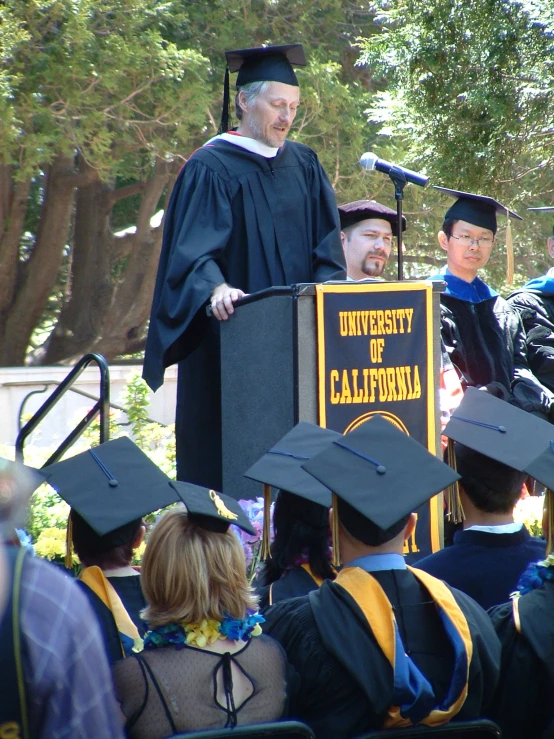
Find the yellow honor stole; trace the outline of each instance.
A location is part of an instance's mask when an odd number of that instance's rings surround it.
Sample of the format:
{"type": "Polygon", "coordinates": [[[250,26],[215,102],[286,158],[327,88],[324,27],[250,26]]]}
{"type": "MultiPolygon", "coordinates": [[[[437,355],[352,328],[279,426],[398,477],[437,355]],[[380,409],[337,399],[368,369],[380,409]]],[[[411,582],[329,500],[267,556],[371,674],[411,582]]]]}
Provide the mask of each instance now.
{"type": "Polygon", "coordinates": [[[454,651],[455,659],[454,671],[448,693],[442,703],[438,705],[429,682],[405,652],[397,625],[392,606],[380,584],[371,574],[357,567],[346,567],[339,574],[335,582],[347,591],[357,604],[367,621],[369,627],[383,653],[393,668],[394,677],[393,704],[389,709],[383,728],[404,727],[419,723],[429,726],[439,726],[448,722],[459,712],[467,696],[469,671],[473,650],[473,645],[467,621],[452,593],[444,583],[420,570],[407,567],[427,590],[435,604],[454,651]]]}
{"type": "Polygon", "coordinates": [[[111,612],[114,618],[118,632],[120,636],[121,649],[123,657],[128,656],[128,652],[126,652],[123,642],[130,640],[133,644],[132,651],[137,652],[142,651],[143,643],[136,626],[131,619],[115,589],[105,576],[101,568],[94,566],[83,568],[78,578],[87,585],[102,601],[111,612]]]}

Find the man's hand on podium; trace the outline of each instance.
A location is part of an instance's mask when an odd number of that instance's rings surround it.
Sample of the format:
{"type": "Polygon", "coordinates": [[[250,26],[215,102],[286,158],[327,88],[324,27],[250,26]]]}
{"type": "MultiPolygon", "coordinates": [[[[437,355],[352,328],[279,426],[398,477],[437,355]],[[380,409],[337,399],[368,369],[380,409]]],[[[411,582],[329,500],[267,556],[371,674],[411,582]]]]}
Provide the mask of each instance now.
{"type": "Polygon", "coordinates": [[[212,315],[219,320],[228,320],[229,316],[234,313],[234,308],[233,303],[247,295],[241,290],[230,286],[223,282],[213,290],[211,297],[211,303],[212,315]]]}

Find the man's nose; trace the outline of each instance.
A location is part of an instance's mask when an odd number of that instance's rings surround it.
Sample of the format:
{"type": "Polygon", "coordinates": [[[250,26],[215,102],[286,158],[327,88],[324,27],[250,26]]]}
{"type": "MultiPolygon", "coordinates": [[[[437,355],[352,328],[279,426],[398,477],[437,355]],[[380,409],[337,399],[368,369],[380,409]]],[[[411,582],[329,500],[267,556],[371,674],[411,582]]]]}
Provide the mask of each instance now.
{"type": "Polygon", "coordinates": [[[292,115],[293,115],[292,111],[288,109],[282,109],[280,112],[280,120],[284,122],[288,122],[292,119],[292,115]]]}

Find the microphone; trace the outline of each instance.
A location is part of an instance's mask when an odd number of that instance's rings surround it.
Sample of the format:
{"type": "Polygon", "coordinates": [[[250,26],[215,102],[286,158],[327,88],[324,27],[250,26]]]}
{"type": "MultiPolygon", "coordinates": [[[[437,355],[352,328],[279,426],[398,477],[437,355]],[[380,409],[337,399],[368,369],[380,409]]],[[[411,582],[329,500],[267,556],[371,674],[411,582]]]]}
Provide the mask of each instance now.
{"type": "Polygon", "coordinates": [[[366,152],[361,156],[360,161],[361,166],[366,170],[376,170],[390,176],[393,178],[396,171],[401,178],[405,178],[406,181],[425,188],[429,182],[429,178],[423,175],[403,167],[395,165],[379,158],[373,152],[366,152]]]}

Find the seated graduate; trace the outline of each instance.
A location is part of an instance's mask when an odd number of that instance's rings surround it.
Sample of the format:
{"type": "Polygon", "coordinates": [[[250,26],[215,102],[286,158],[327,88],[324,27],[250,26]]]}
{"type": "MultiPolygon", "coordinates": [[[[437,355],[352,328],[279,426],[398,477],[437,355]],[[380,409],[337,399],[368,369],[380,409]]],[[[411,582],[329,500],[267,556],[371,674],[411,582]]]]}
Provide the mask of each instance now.
{"type": "Polygon", "coordinates": [[[99,620],[104,639],[108,659],[111,664],[130,654],[134,647],[140,647],[146,627],[139,614],[146,605],[140,583],[139,572],[131,566],[133,549],[140,546],[145,530],[141,517],[178,500],[178,496],[170,485],[170,479],[129,439],[123,436],[43,469],[46,480],[71,507],[68,525],[68,553],[66,566],[71,567],[71,542],[82,565],[78,581],[89,600],[99,620]]]}
{"type": "MultiPolygon", "coordinates": [[[[554,722],[554,705],[552,701],[554,690],[554,559],[552,553],[554,510],[551,491],[554,487],[554,446],[552,440],[552,426],[528,414],[525,425],[503,422],[504,431],[496,434],[510,436],[512,443],[512,462],[547,488],[544,527],[547,535],[546,559],[536,564],[531,564],[521,576],[516,593],[511,602],[492,609],[489,614],[502,644],[501,674],[491,716],[499,724],[506,739],[541,739],[553,736],[554,722]]],[[[470,425],[458,422],[459,428],[453,431],[459,436],[470,425]]],[[[474,427],[473,433],[483,436],[486,429],[474,427]]]]}
{"type": "Polygon", "coordinates": [[[150,536],[143,559],[141,578],[148,605],[143,615],[150,628],[144,639],[144,651],[116,664],[113,669],[116,692],[126,719],[126,734],[132,739],[162,739],[175,733],[258,723],[280,719],[285,709],[286,691],[286,658],[279,644],[261,633],[262,616],[257,613],[256,600],[248,583],[243,548],[229,528],[232,523],[253,534],[254,529],[238,503],[229,497],[188,483],[172,483],[187,510],[175,509],[164,514],[150,536]]]}
{"type": "Polygon", "coordinates": [[[497,224],[497,211],[507,215],[506,243],[509,254],[511,241],[510,218],[522,218],[492,198],[439,187],[435,188],[457,200],[446,212],[442,228],[438,235],[439,245],[446,251],[447,267],[430,279],[440,278],[446,282],[447,288],[441,295],[441,337],[453,363],[457,370],[464,388],[486,386],[499,397],[509,400],[520,407],[548,419],[554,403],[553,393],[541,384],[529,368],[524,329],[518,312],[507,303],[498,293],[478,277],[479,270],[487,264],[496,240],[497,224]]]}
{"type": "MultiPolygon", "coordinates": [[[[513,510],[521,494],[521,490],[527,474],[506,465],[505,461],[517,460],[519,442],[515,447],[512,434],[497,432],[498,427],[525,429],[530,417],[526,412],[474,388],[469,388],[445,429],[444,434],[458,436],[460,425],[467,444],[449,442],[455,454],[455,469],[462,475],[458,485],[463,518],[463,529],[454,534],[453,545],[418,561],[416,566],[468,594],[486,609],[507,601],[514,590],[521,575],[529,563],[545,558],[546,540],[531,536],[523,524],[514,522],[513,510]],[[479,438],[474,433],[475,426],[485,420],[479,438]],[[486,451],[487,457],[478,451],[486,451]]],[[[552,426],[534,417],[531,423],[545,425],[550,433],[552,426]]]]}
{"type": "Polygon", "coordinates": [[[334,492],[332,512],[333,545],[344,565],[335,581],[326,580],[319,589],[304,597],[278,603],[267,611],[265,631],[281,642],[300,679],[300,689],[289,714],[310,725],[319,739],[354,737],[368,730],[408,726],[413,724],[440,725],[454,718],[467,719],[485,715],[497,681],[501,648],[487,614],[473,600],[422,571],[407,567],[402,554],[404,541],[412,534],[416,520],[412,511],[459,477],[418,443],[378,415],[331,444],[329,449],[305,463],[304,468],[334,492]]]}
{"type": "Polygon", "coordinates": [[[318,588],[324,580],[334,578],[336,573],[331,564],[329,514],[331,491],[303,469],[301,465],[326,448],[333,439],[341,437],[339,433],[305,422],[300,422],[245,473],[245,477],[264,483],[264,495],[269,495],[271,485],[279,489],[274,508],[273,519],[274,538],[259,579],[257,590],[262,611],[269,606],[282,600],[304,595],[318,588]]]}

